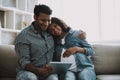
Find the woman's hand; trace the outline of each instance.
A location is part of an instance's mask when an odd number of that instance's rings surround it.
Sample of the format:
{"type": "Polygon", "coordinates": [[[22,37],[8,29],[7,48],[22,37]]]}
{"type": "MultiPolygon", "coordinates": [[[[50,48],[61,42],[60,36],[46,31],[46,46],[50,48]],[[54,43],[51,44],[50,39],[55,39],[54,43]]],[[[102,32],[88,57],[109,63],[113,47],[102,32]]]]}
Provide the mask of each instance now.
{"type": "Polygon", "coordinates": [[[75,46],[73,47],[72,47],[68,49],[63,53],[63,57],[68,57],[73,54],[77,52],[84,53],[85,53],[85,52],[84,48],[79,47],[75,46]]]}
{"type": "Polygon", "coordinates": [[[74,53],[76,52],[76,47],[72,47],[68,49],[63,53],[63,57],[68,57],[74,53]]]}

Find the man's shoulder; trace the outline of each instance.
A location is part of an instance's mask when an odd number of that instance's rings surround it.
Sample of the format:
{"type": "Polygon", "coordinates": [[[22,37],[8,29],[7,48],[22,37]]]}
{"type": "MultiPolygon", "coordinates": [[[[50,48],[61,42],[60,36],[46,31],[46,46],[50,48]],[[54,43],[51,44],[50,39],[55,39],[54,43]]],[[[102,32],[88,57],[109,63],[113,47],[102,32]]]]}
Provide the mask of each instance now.
{"type": "Polygon", "coordinates": [[[22,36],[26,35],[27,30],[23,29],[25,30],[23,30],[19,33],[17,37],[24,37],[22,36]]]}
{"type": "Polygon", "coordinates": [[[22,39],[26,38],[27,34],[29,28],[27,27],[25,28],[17,35],[16,40],[18,41],[22,39]]]}
{"type": "Polygon", "coordinates": [[[19,35],[23,35],[28,34],[29,31],[30,33],[30,26],[27,27],[22,30],[21,31],[19,34],[19,35]]]}

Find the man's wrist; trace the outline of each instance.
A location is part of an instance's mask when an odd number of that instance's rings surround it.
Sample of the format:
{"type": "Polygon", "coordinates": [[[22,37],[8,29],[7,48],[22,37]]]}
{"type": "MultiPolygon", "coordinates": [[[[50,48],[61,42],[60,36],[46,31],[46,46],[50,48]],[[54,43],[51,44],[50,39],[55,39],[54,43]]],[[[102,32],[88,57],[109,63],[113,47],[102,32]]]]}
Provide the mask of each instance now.
{"type": "Polygon", "coordinates": [[[37,75],[41,75],[40,74],[39,68],[35,67],[32,63],[28,63],[30,64],[27,64],[25,68],[26,70],[31,72],[37,75]]]}

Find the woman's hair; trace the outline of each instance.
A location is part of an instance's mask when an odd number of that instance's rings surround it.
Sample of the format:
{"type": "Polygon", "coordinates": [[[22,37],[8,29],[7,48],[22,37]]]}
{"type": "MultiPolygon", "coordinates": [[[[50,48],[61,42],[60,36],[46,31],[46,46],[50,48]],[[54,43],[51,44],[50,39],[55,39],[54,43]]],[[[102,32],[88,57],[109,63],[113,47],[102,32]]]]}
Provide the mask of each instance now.
{"type": "Polygon", "coordinates": [[[57,17],[52,17],[51,19],[51,23],[54,23],[58,25],[62,28],[62,31],[67,32],[70,30],[70,26],[69,28],[68,25],[60,19],[56,18],[57,17]]]}
{"type": "MultiPolygon", "coordinates": [[[[70,29],[70,27],[62,20],[58,18],[54,17],[51,18],[51,23],[48,27],[48,31],[49,31],[49,27],[50,28],[52,23],[56,24],[60,26],[63,32],[68,32],[70,29]]],[[[57,36],[53,36],[55,40],[55,41],[59,39],[59,37],[57,36]]]]}
{"type": "MultiPolygon", "coordinates": [[[[70,28],[65,22],[58,18],[54,17],[51,18],[51,23],[48,27],[48,32],[49,30],[49,29],[52,23],[59,25],[61,27],[62,31],[67,32],[69,32],[70,28]]],[[[56,45],[60,43],[61,41],[61,39],[57,36],[53,36],[55,44],[56,45]]]]}
{"type": "MultiPolygon", "coordinates": [[[[48,32],[49,30],[49,29],[52,23],[59,25],[61,27],[62,31],[67,32],[69,32],[70,28],[67,24],[58,18],[54,17],[51,18],[51,23],[48,27],[48,32]]],[[[53,36],[54,41],[55,45],[55,49],[58,48],[56,46],[61,46],[61,39],[57,36],[53,36]]],[[[57,51],[54,52],[54,56],[56,56],[56,57],[56,58],[53,58],[58,61],[60,60],[59,57],[58,58],[56,55],[57,53],[57,51]]]]}

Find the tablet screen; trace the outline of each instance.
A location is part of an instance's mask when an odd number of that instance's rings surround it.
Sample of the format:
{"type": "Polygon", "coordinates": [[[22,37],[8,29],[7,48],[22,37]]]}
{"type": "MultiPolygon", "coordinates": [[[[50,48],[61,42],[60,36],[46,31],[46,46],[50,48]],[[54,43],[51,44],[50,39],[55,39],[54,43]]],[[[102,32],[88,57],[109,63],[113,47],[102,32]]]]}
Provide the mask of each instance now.
{"type": "Polygon", "coordinates": [[[65,62],[50,62],[49,65],[50,66],[54,67],[53,68],[53,73],[63,73],[67,71],[69,69],[72,64],[73,63],[65,62]]]}

